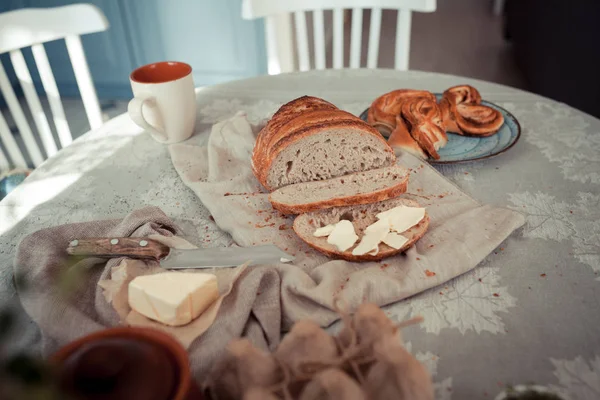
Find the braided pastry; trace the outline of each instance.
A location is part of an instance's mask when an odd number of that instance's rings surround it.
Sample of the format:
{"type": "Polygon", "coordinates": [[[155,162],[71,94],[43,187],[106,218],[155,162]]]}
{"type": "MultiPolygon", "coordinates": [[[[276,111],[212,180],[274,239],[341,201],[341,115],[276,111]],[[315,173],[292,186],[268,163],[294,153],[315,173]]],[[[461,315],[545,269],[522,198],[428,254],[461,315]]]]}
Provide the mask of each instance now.
{"type": "Polygon", "coordinates": [[[483,137],[490,136],[496,133],[504,123],[504,118],[500,112],[488,106],[481,105],[481,96],[477,90],[473,87],[468,85],[461,85],[447,89],[444,93],[440,105],[444,127],[446,131],[468,136],[476,136],[483,137]]]}

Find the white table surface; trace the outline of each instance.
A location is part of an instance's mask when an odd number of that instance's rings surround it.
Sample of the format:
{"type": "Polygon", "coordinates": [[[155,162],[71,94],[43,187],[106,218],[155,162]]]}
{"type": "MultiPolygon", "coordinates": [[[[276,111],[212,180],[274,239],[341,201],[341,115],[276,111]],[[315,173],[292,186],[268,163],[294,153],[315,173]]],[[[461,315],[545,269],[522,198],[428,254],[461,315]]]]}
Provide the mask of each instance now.
{"type": "MultiPolygon", "coordinates": [[[[386,308],[390,316],[399,321],[413,315],[424,315],[425,323],[404,336],[411,349],[431,370],[439,399],[492,398],[508,384],[533,383],[549,386],[572,399],[600,399],[600,197],[600,121],[563,104],[523,91],[481,81],[432,73],[385,70],[329,70],[256,78],[223,84],[198,90],[198,132],[241,109],[247,111],[251,121],[258,121],[274,112],[283,103],[303,95],[319,96],[358,116],[378,95],[397,88],[414,88],[440,92],[453,85],[467,83],[478,88],[484,99],[504,107],[515,115],[523,128],[521,140],[506,153],[483,161],[436,167],[476,200],[517,210],[527,215],[527,225],[509,238],[476,269],[442,286],[386,308]]],[[[211,246],[230,243],[231,239],[216,227],[195,195],[178,179],[166,147],[155,142],[129,119],[125,114],[108,121],[101,129],[89,132],[38,168],[26,181],[0,203],[0,302],[18,307],[18,299],[12,284],[12,265],[18,242],[26,235],[40,229],[65,223],[122,217],[143,205],[158,205],[183,228],[190,240],[202,246],[203,237],[211,235],[211,246]]],[[[10,349],[36,350],[41,339],[35,325],[23,314],[10,349]]]]}

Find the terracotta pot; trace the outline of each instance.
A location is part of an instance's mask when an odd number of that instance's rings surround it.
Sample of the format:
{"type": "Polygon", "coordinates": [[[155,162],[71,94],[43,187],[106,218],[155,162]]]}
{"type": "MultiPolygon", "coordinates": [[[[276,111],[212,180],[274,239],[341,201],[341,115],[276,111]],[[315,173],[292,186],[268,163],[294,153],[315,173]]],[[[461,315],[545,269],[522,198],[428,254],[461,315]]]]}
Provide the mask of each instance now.
{"type": "Polygon", "coordinates": [[[149,328],[129,327],[119,327],[96,332],[72,342],[63,347],[50,357],[50,361],[56,365],[60,383],[63,389],[83,393],[87,390],[95,391],[94,399],[128,397],[142,395],[147,392],[155,400],[202,400],[203,397],[192,377],[187,352],[173,337],[161,331],[149,328]],[[99,398],[98,391],[102,392],[99,398]]]}

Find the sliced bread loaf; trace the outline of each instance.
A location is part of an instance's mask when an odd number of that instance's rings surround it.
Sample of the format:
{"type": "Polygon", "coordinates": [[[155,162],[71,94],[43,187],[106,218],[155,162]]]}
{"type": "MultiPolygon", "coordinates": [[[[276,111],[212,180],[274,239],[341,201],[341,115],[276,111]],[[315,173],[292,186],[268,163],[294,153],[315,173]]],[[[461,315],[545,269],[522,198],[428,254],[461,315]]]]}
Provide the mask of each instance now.
{"type": "Polygon", "coordinates": [[[314,237],[316,229],[330,224],[334,224],[342,220],[349,220],[353,225],[356,233],[361,239],[366,228],[377,221],[377,214],[401,205],[412,207],[419,207],[419,204],[411,200],[400,198],[396,198],[375,203],[340,207],[312,212],[299,215],[293,223],[293,229],[300,238],[313,248],[331,257],[344,259],[350,261],[377,261],[405,251],[424,235],[429,225],[429,217],[427,213],[419,223],[401,234],[409,240],[401,249],[395,249],[383,243],[379,243],[379,252],[375,255],[367,254],[356,256],[352,254],[352,248],[341,253],[336,246],[328,243],[326,237],[314,237]]]}
{"type": "Polygon", "coordinates": [[[255,175],[265,188],[271,191],[283,186],[297,183],[322,180],[362,171],[393,165],[395,158],[394,152],[377,130],[355,116],[339,109],[326,101],[312,97],[305,96],[284,105],[273,117],[259,134],[252,156],[252,166],[255,175]]]}
{"type": "Polygon", "coordinates": [[[396,165],[392,166],[355,173],[321,181],[301,183],[285,186],[276,190],[270,194],[269,199],[274,208],[285,214],[297,214],[339,206],[365,204],[395,198],[406,191],[409,178],[409,171],[403,167],[396,165]]]}

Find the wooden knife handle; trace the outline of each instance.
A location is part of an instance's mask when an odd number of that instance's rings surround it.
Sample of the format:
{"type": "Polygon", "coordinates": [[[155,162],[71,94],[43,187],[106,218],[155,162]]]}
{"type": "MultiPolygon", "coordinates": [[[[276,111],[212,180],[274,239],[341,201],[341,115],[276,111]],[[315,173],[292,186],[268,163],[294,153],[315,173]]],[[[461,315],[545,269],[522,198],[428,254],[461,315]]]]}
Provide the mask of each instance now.
{"type": "Polygon", "coordinates": [[[71,255],[84,256],[92,256],[106,258],[114,258],[123,256],[132,258],[143,259],[153,259],[157,261],[165,257],[169,254],[170,248],[162,243],[146,238],[100,238],[78,239],[72,240],[67,247],[67,253],[71,255]]]}

